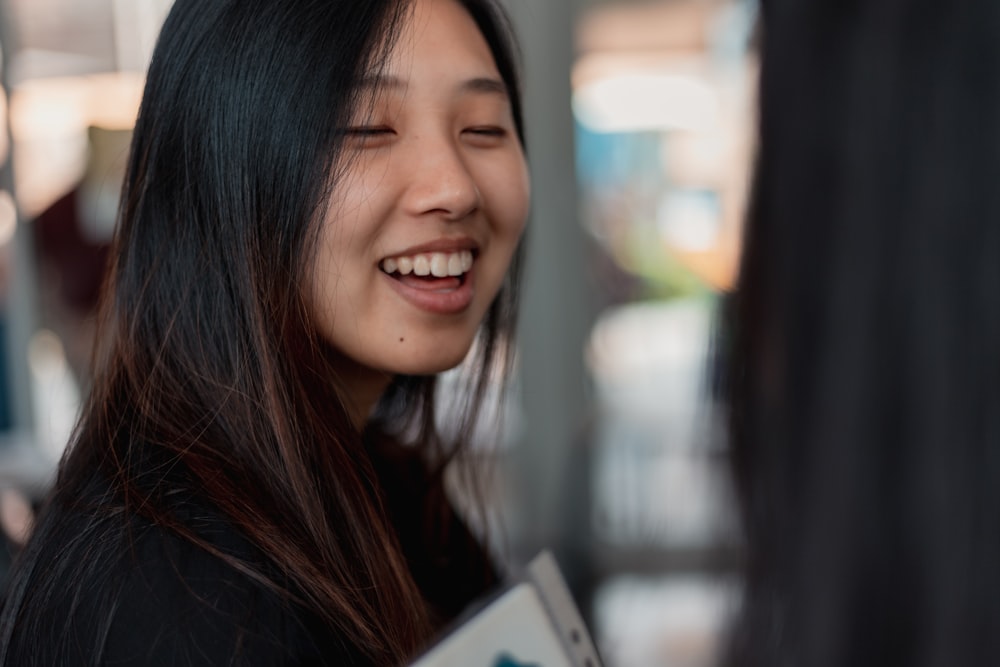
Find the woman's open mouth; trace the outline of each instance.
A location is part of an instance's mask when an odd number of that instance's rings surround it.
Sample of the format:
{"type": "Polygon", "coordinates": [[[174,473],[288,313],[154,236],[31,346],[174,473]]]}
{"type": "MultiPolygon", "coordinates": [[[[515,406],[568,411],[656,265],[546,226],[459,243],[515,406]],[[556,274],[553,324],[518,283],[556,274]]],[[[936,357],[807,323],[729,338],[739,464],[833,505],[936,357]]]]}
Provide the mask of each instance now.
{"type": "Polygon", "coordinates": [[[380,263],[381,270],[391,277],[415,289],[432,290],[436,291],[454,289],[462,285],[474,262],[474,255],[471,249],[453,252],[441,252],[425,253],[387,258],[380,263]]]}
{"type": "Polygon", "coordinates": [[[474,274],[471,270],[476,260],[475,250],[461,250],[452,252],[433,252],[402,255],[384,259],[379,264],[379,268],[390,280],[390,286],[407,301],[420,309],[434,314],[451,315],[463,312],[472,302],[474,295],[474,274]]]}
{"type": "Polygon", "coordinates": [[[422,253],[409,256],[401,256],[389,258],[382,261],[380,267],[383,271],[390,275],[397,274],[401,276],[414,275],[418,277],[432,277],[441,278],[461,276],[472,267],[474,259],[473,253],[470,249],[454,252],[444,252],[422,253]]]}

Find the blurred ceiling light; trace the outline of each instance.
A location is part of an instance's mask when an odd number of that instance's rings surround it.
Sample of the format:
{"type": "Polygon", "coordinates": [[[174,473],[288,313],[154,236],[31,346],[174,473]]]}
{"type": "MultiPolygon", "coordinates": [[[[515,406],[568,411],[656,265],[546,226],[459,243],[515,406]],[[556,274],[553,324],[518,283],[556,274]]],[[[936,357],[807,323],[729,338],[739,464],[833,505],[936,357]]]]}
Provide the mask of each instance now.
{"type": "Polygon", "coordinates": [[[26,84],[20,89],[13,92],[11,107],[11,128],[15,141],[29,141],[70,134],[86,124],[78,87],[68,85],[64,88],[26,84]]]}
{"type": "Polygon", "coordinates": [[[720,110],[717,95],[707,84],[689,77],[648,73],[625,73],[587,83],[577,88],[573,96],[573,109],[578,122],[595,132],[629,132],[667,130],[704,131],[714,128],[719,122],[720,110]]]}
{"type": "Polygon", "coordinates": [[[27,80],[17,85],[11,94],[9,114],[14,144],[16,186],[20,213],[27,219],[32,219],[79,181],[86,163],[88,127],[93,126],[109,130],[128,130],[133,127],[138,111],[144,80],[143,74],[122,72],[27,80]]]}
{"type": "Polygon", "coordinates": [[[16,207],[12,195],[7,190],[0,190],[0,248],[10,242],[14,236],[16,230],[17,220],[17,216],[16,207]]]}
{"type": "Polygon", "coordinates": [[[18,85],[12,95],[10,112],[12,129],[16,142],[82,133],[89,124],[111,129],[130,129],[135,122],[144,81],[143,75],[138,73],[108,73],[71,77],[63,77],[31,80],[18,85]]]}

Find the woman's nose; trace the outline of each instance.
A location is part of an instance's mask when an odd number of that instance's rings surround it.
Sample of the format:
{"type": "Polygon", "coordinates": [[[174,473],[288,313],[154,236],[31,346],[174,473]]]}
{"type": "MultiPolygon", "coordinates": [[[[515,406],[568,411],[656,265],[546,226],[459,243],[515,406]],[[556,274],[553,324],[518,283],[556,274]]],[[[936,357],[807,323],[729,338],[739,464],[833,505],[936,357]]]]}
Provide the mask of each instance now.
{"type": "Polygon", "coordinates": [[[473,213],[480,205],[480,194],[474,177],[468,166],[459,146],[453,141],[445,137],[428,141],[413,140],[409,147],[413,159],[405,161],[409,183],[404,198],[404,206],[411,215],[419,216],[437,214],[448,220],[461,220],[473,213]]]}

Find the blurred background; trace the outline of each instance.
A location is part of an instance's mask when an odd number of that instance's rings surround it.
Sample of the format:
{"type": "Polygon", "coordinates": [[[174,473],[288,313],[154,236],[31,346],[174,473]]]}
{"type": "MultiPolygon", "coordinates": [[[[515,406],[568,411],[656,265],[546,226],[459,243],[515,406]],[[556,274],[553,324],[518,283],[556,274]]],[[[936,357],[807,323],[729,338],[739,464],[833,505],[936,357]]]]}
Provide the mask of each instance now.
{"type": "MultiPolygon", "coordinates": [[[[726,484],[725,449],[719,417],[707,391],[715,311],[733,280],[752,149],[756,6],[751,0],[506,0],[524,48],[528,139],[534,194],[522,317],[518,383],[509,399],[502,445],[480,452],[498,472],[492,492],[502,511],[503,528],[494,536],[505,558],[516,565],[544,547],[555,551],[609,667],[697,667],[711,665],[721,626],[735,602],[739,546],[726,484]]],[[[3,91],[0,101],[0,522],[7,541],[0,554],[1,573],[23,537],[33,507],[49,483],[87,389],[86,360],[92,341],[93,310],[113,227],[118,190],[148,58],[171,0],[0,0],[3,91]]]]}

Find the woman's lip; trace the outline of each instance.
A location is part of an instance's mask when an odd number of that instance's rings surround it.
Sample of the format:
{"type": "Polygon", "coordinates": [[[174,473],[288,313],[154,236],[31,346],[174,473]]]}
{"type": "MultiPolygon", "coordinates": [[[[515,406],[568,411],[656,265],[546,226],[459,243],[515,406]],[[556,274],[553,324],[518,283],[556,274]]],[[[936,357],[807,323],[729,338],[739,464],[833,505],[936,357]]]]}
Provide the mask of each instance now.
{"type": "Polygon", "coordinates": [[[453,253],[466,250],[471,251],[475,254],[478,250],[478,244],[471,239],[462,238],[464,239],[441,239],[427,243],[413,246],[388,255],[382,260],[390,258],[411,256],[421,254],[428,254],[437,252],[444,253],[453,253]]]}
{"type": "Polygon", "coordinates": [[[465,273],[458,287],[441,291],[433,289],[430,285],[426,288],[415,287],[380,271],[381,276],[388,281],[391,288],[406,301],[417,308],[433,314],[446,315],[456,315],[466,310],[471,304],[475,294],[474,273],[470,271],[465,273]]]}

